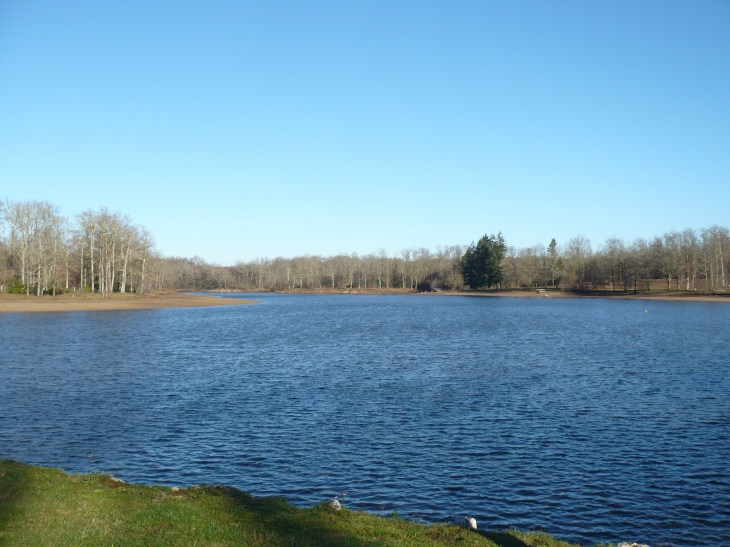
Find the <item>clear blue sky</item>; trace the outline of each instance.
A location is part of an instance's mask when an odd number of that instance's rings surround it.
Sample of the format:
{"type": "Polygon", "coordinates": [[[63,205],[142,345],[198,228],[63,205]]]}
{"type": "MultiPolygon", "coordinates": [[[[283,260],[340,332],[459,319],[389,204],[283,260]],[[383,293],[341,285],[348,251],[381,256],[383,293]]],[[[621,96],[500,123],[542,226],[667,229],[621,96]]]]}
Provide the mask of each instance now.
{"type": "Polygon", "coordinates": [[[502,230],[509,244],[521,246],[583,234],[596,243],[610,236],[647,237],[672,229],[730,223],[730,2],[329,2],[35,2],[0,0],[0,198],[45,200],[58,204],[66,216],[103,205],[126,213],[153,232],[163,253],[199,257],[225,264],[262,256],[358,252],[469,243],[484,233],[502,230]]]}

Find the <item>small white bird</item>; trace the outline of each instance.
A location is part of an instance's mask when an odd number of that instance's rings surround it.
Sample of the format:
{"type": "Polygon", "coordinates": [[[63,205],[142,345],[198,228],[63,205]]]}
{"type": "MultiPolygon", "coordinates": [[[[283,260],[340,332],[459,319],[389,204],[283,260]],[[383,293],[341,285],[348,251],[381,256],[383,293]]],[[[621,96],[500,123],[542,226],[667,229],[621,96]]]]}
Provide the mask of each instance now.
{"type": "Polygon", "coordinates": [[[470,517],[465,517],[465,521],[466,521],[470,529],[475,530],[477,529],[477,523],[475,519],[470,517]]]}
{"type": "Polygon", "coordinates": [[[337,500],[337,496],[334,501],[330,504],[333,509],[338,511],[341,509],[341,505],[339,501],[337,500]]]}

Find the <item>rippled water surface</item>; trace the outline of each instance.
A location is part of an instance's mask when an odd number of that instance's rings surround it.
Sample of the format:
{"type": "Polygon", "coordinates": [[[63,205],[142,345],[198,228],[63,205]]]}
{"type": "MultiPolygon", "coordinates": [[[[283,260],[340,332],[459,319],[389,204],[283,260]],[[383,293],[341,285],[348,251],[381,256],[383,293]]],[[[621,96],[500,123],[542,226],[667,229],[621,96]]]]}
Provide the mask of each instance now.
{"type": "Polygon", "coordinates": [[[484,527],[541,528],[565,539],[585,542],[639,540],[655,545],[730,545],[730,305],[709,303],[413,296],[305,296],[256,294],[260,305],[216,308],[0,315],[0,456],[75,471],[105,470],[129,481],[181,485],[225,482],[259,495],[284,495],[296,504],[311,505],[347,489],[346,505],[387,514],[397,510],[402,517],[436,521],[471,515],[484,527]]]}

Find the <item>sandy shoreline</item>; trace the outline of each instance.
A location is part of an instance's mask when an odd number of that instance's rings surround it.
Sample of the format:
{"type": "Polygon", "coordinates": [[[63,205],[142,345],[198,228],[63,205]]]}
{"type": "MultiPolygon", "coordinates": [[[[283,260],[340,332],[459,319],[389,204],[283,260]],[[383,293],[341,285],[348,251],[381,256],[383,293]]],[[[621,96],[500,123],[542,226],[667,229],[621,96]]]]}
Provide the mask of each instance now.
{"type": "Polygon", "coordinates": [[[507,297],[530,298],[575,298],[582,299],[587,298],[610,299],[633,300],[651,300],[672,301],[695,302],[721,302],[730,303],[730,297],[717,295],[704,295],[684,294],[672,295],[668,293],[656,294],[628,293],[610,294],[583,294],[559,291],[542,293],[532,292],[521,292],[516,291],[512,292],[478,293],[463,292],[441,293],[434,293],[437,294],[467,296],[478,297],[507,297]]]}
{"type": "Polygon", "coordinates": [[[246,305],[256,303],[252,300],[220,298],[213,296],[201,296],[171,292],[167,293],[143,295],[131,294],[115,294],[110,298],[103,298],[98,294],[47,296],[40,297],[20,295],[0,294],[0,313],[40,313],[55,312],[133,310],[146,309],[179,308],[246,305]]]}
{"type": "MultiPolygon", "coordinates": [[[[115,293],[111,298],[103,298],[98,294],[47,296],[40,297],[20,295],[0,294],[0,313],[33,313],[91,311],[103,311],[228,306],[255,304],[254,300],[235,298],[222,298],[215,296],[203,296],[184,293],[166,292],[144,295],[115,293]]],[[[471,292],[453,291],[419,293],[407,290],[368,289],[356,290],[351,291],[313,290],[292,290],[288,294],[324,294],[369,295],[405,294],[428,297],[455,296],[513,298],[594,298],[631,300],[632,299],[645,300],[694,302],[719,302],[730,303],[730,296],[710,295],[698,295],[682,293],[673,295],[669,293],[651,294],[583,294],[559,291],[549,291],[545,293],[530,291],[471,292]]],[[[211,294],[234,294],[239,291],[207,291],[211,294]]]]}
{"type": "MultiPolygon", "coordinates": [[[[485,297],[538,298],[570,298],[579,299],[590,298],[636,300],[650,300],[696,302],[721,302],[730,303],[730,294],[724,295],[717,294],[713,295],[668,292],[647,294],[640,292],[635,294],[630,292],[626,293],[622,292],[613,293],[612,291],[579,293],[549,289],[543,293],[539,293],[534,290],[510,290],[487,292],[453,291],[431,292],[417,292],[412,289],[380,289],[376,288],[360,289],[339,289],[324,288],[320,289],[296,289],[274,292],[284,294],[317,295],[317,294],[342,295],[406,295],[432,297],[453,296],[485,297]]],[[[229,289],[224,291],[204,291],[213,294],[234,294],[238,293],[253,294],[259,292],[272,294],[272,291],[255,291],[233,290],[229,289]]]]}

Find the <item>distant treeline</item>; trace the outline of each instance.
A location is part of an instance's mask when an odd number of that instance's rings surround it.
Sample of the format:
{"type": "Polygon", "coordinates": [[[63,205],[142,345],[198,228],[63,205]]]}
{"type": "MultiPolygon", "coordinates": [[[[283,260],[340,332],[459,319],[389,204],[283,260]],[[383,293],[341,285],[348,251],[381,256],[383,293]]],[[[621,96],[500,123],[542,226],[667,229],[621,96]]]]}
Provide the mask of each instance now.
{"type": "Polygon", "coordinates": [[[554,240],[523,249],[509,246],[502,234],[483,237],[471,245],[405,249],[394,255],[383,251],[366,255],[346,254],[325,257],[308,255],[291,258],[264,258],[228,266],[213,265],[200,258],[163,257],[155,248],[150,232],[132,223],[128,216],[102,209],[89,210],[71,219],[61,216],[57,207],[45,202],[0,202],[0,285],[3,291],[39,295],[81,290],[99,292],[146,292],[157,289],[185,289],[204,290],[227,289],[259,290],[326,289],[372,289],[451,290],[501,288],[557,287],[571,289],[641,291],[659,288],[707,292],[726,291],[727,285],[725,265],[730,259],[730,237],[727,228],[718,226],[697,230],[672,231],[653,238],[627,241],[614,237],[594,246],[582,235],[561,244],[554,240]]]}

